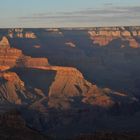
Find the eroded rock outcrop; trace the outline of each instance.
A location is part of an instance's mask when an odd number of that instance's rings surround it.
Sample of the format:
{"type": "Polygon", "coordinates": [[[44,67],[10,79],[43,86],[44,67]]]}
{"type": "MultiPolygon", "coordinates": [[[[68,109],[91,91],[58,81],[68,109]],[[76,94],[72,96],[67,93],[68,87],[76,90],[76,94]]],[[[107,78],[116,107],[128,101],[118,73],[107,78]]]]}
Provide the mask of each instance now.
{"type": "Polygon", "coordinates": [[[27,105],[43,97],[43,95],[40,90],[36,88],[30,89],[29,89],[27,84],[22,80],[21,80],[19,76],[14,72],[6,71],[8,72],[1,72],[0,75],[0,104],[8,104],[21,105],[25,104],[27,105]]]}
{"type": "Polygon", "coordinates": [[[110,107],[114,105],[116,103],[124,104],[126,103],[137,102],[137,99],[132,96],[131,96],[121,93],[113,91],[110,89],[105,88],[105,89],[100,88],[97,86],[92,84],[84,79],[83,75],[76,69],[70,68],[62,68],[58,69],[56,68],[57,73],[56,74],[55,78],[49,90],[49,97],[55,97],[56,100],[57,96],[59,98],[64,97],[64,100],[61,100],[66,102],[67,99],[65,98],[74,97],[82,97],[82,98],[81,102],[95,106],[106,107],[110,107]]]}
{"type": "Polygon", "coordinates": [[[52,66],[52,69],[56,71],[56,74],[55,79],[50,88],[49,94],[50,98],[51,96],[58,97],[65,96],[63,97],[68,97],[81,96],[88,91],[91,85],[91,83],[90,83],[84,79],[83,75],[76,69],[72,68],[59,67],[55,67],[53,68],[52,66]]]}
{"type": "Polygon", "coordinates": [[[124,93],[116,92],[108,88],[100,88],[95,85],[92,85],[88,92],[85,95],[82,101],[85,103],[91,104],[91,105],[95,106],[106,107],[110,107],[117,103],[120,104],[121,107],[121,104],[129,104],[129,103],[131,104],[133,102],[137,102],[137,99],[132,96],[127,95],[124,93]]]}
{"type": "Polygon", "coordinates": [[[0,66],[0,71],[2,72],[7,70],[11,68],[7,65],[8,66],[4,65],[6,66],[0,66]]]}
{"type": "Polygon", "coordinates": [[[20,67],[42,67],[40,66],[44,67],[42,66],[48,66],[49,64],[48,59],[46,58],[33,58],[29,56],[24,56],[24,55],[18,59],[17,62],[17,66],[20,67]]]}
{"type": "Polygon", "coordinates": [[[22,51],[14,48],[11,48],[8,40],[6,37],[3,37],[1,41],[0,42],[0,65],[4,65],[12,67],[16,65],[16,62],[18,58],[22,56],[22,51]]]}
{"type": "Polygon", "coordinates": [[[0,42],[0,48],[10,48],[10,45],[8,39],[5,37],[4,36],[0,42]]]}
{"type": "Polygon", "coordinates": [[[34,58],[27,56],[24,55],[21,50],[17,49],[11,47],[9,42],[7,38],[5,37],[4,36],[0,42],[0,65],[3,66],[7,67],[8,65],[11,69],[11,67],[20,66],[24,67],[33,66],[46,66],[50,63],[48,63],[48,59],[46,58],[34,58]]]}
{"type": "Polygon", "coordinates": [[[24,84],[19,78],[16,73],[8,72],[6,73],[1,73],[0,76],[0,99],[1,103],[3,102],[8,103],[21,104],[20,93],[22,93],[22,92],[24,88],[24,84]]]}
{"type": "Polygon", "coordinates": [[[20,75],[18,76],[23,75],[27,78],[23,78],[30,84],[28,86],[32,87],[36,86],[37,87],[42,91],[44,95],[42,100],[38,102],[38,100],[36,105],[42,108],[41,110],[44,110],[44,104],[48,104],[49,107],[54,108],[61,108],[70,109],[72,104],[77,101],[75,99],[79,98],[80,103],[81,103],[94,106],[98,106],[107,108],[112,106],[116,103],[123,104],[135,102],[137,102],[137,99],[132,96],[114,91],[110,89],[104,89],[100,88],[97,86],[92,84],[86,80],[84,78],[80,71],[74,68],[66,67],[50,66],[46,66],[48,67],[34,67],[34,71],[32,67],[28,67],[28,70],[25,70],[21,72],[21,70],[20,70],[16,72],[20,75]],[[37,77],[39,73],[40,73],[40,77],[37,77]]]}

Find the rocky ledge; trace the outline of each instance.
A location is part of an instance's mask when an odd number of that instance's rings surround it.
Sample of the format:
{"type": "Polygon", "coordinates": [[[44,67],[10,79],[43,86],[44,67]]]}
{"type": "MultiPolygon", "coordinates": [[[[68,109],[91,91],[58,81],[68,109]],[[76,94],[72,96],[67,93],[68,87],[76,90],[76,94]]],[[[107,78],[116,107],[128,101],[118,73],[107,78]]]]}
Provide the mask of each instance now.
{"type": "Polygon", "coordinates": [[[0,64],[1,66],[5,66],[5,69],[8,65],[11,68],[17,66],[19,67],[20,66],[24,67],[29,66],[45,66],[49,65],[48,60],[47,58],[34,58],[27,56],[24,55],[21,50],[16,49],[11,47],[7,38],[5,37],[4,36],[0,42],[0,64]]]}

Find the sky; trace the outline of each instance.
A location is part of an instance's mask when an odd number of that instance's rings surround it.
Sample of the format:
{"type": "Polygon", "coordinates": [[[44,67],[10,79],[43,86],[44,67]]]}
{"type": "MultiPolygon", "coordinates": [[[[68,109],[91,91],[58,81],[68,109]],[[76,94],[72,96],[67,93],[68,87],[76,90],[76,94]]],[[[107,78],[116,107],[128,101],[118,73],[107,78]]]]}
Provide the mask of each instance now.
{"type": "Polygon", "coordinates": [[[28,28],[43,27],[47,28],[47,27],[51,28],[62,27],[84,27],[107,26],[131,26],[140,25],[140,0],[0,0],[0,28],[19,27],[24,27],[28,28]]]}

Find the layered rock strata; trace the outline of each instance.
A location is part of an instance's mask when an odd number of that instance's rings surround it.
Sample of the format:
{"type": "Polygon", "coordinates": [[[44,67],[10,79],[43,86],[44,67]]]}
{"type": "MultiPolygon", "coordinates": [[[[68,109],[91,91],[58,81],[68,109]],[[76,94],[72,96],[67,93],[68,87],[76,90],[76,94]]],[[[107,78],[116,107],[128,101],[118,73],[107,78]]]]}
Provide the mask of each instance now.
{"type": "Polygon", "coordinates": [[[107,45],[112,41],[116,39],[120,39],[124,41],[128,41],[130,47],[135,48],[139,48],[140,46],[139,42],[135,39],[138,37],[140,37],[140,31],[135,29],[133,30],[128,30],[122,27],[115,28],[111,28],[112,27],[108,28],[100,28],[88,31],[88,33],[90,37],[90,38],[93,42],[93,44],[98,44],[100,46],[105,46],[107,45]]]}
{"type": "Polygon", "coordinates": [[[4,36],[0,42],[0,65],[2,66],[9,67],[7,66],[11,67],[20,66],[25,66],[25,67],[30,65],[31,66],[47,66],[48,64],[48,59],[46,58],[34,58],[27,56],[24,55],[21,50],[17,49],[11,47],[7,38],[5,37],[4,36]]]}

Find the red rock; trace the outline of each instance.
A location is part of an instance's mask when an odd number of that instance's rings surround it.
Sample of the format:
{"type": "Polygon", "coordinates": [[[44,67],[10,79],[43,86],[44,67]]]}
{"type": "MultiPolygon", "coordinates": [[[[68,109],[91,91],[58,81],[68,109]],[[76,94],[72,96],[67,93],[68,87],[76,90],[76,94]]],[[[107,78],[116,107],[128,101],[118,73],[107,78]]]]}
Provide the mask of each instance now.
{"type": "Polygon", "coordinates": [[[93,44],[98,44],[100,46],[105,46],[109,44],[112,40],[117,39],[122,39],[124,41],[129,41],[129,43],[130,47],[134,48],[138,48],[139,47],[139,43],[136,41],[134,37],[136,37],[140,35],[140,31],[132,30],[134,31],[128,31],[124,28],[122,27],[121,29],[105,28],[101,28],[97,29],[100,31],[88,31],[88,33],[90,37],[90,38],[93,42],[93,44]]]}
{"type": "Polygon", "coordinates": [[[21,50],[20,50],[10,47],[10,44],[7,38],[5,37],[4,36],[0,42],[0,65],[3,66],[15,67],[16,66],[26,66],[24,67],[33,66],[47,66],[49,63],[47,58],[35,58],[24,56],[21,50]]]}
{"type": "Polygon", "coordinates": [[[0,42],[0,48],[10,48],[10,45],[8,39],[4,36],[0,42]]]}
{"type": "Polygon", "coordinates": [[[140,45],[139,44],[135,39],[129,39],[129,43],[130,47],[135,48],[139,48],[140,45]]]}

